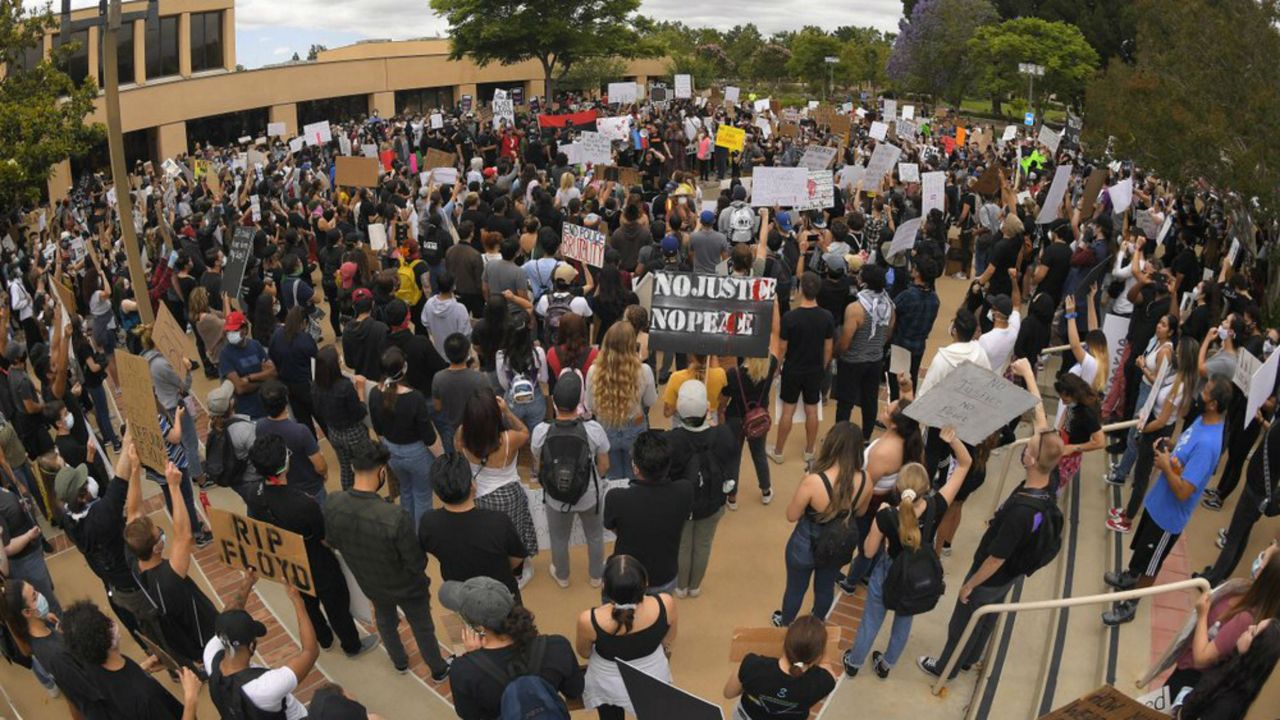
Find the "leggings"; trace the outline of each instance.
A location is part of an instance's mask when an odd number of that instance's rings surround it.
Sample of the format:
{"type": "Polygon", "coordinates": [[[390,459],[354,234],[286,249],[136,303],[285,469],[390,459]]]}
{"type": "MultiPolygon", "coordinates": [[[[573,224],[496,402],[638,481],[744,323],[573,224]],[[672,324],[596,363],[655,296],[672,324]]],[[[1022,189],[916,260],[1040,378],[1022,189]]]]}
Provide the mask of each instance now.
{"type": "Polygon", "coordinates": [[[878,393],[883,370],[883,362],[879,360],[864,362],[848,362],[841,360],[837,362],[837,385],[836,389],[837,403],[835,422],[841,422],[851,419],[853,407],[861,408],[861,426],[865,435],[869,436],[873,430],[876,419],[878,400],[878,393]]]}

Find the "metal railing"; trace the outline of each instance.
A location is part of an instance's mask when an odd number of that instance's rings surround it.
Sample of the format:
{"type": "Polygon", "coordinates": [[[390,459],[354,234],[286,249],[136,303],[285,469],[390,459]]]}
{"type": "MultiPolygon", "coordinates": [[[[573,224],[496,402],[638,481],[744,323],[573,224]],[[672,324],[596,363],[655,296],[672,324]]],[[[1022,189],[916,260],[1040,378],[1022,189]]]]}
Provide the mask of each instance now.
{"type": "Polygon", "coordinates": [[[1056,609],[1129,600],[1195,588],[1204,593],[1211,592],[1211,584],[1205,578],[1194,578],[1173,583],[1117,592],[1079,597],[1017,603],[1002,603],[983,606],[973,613],[953,652],[932,689],[933,695],[940,695],[949,682],[949,675],[959,661],[960,656],[978,622],[985,616],[998,613],[1003,615],[1025,611],[1056,609]]]}

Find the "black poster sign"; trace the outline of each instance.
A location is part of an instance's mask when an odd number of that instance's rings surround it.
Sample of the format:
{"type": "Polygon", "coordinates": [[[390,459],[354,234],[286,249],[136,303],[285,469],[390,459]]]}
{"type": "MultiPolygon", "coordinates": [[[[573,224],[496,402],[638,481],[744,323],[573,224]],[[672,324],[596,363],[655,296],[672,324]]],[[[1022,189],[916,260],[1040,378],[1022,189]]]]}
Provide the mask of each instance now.
{"type": "Polygon", "coordinates": [[[252,253],[256,230],[252,227],[236,225],[223,274],[222,291],[234,300],[239,297],[244,275],[252,253]]]}
{"type": "Polygon", "coordinates": [[[773,278],[723,276],[711,274],[654,272],[649,346],[656,350],[685,353],[750,357],[768,357],[772,327],[774,302],[776,297],[776,282],[773,278]]]}
{"type": "Polygon", "coordinates": [[[628,695],[634,708],[637,720],[723,720],[723,712],[719,706],[656,678],[621,659],[617,664],[628,695]]]}

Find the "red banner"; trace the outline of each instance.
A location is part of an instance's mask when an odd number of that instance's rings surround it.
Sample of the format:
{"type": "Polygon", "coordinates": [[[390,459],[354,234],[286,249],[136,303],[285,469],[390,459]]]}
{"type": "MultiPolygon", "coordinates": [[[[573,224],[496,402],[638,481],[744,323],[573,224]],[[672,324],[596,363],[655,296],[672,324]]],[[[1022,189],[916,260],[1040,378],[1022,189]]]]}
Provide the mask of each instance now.
{"type": "Polygon", "coordinates": [[[584,126],[594,126],[598,113],[594,110],[586,110],[581,112],[556,115],[550,115],[544,114],[539,116],[538,120],[541,127],[545,128],[549,127],[564,128],[568,123],[572,122],[574,126],[580,128],[584,126]]]}

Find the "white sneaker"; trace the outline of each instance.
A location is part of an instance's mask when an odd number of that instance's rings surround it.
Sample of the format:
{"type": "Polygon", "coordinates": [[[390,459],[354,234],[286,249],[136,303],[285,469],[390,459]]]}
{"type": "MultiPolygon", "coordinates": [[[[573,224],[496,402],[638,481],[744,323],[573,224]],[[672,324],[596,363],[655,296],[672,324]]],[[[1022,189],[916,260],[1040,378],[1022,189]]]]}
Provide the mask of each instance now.
{"type": "Polygon", "coordinates": [[[726,505],[729,511],[738,511],[738,506],[736,500],[732,499],[726,499],[726,505]]]}
{"type": "Polygon", "coordinates": [[[1109,518],[1118,518],[1123,517],[1124,513],[1123,508],[1117,506],[1109,508],[1108,515],[1109,518]]]}
{"type": "Polygon", "coordinates": [[[805,451],[804,456],[805,468],[807,472],[812,466],[815,456],[814,452],[805,451]]]}
{"type": "Polygon", "coordinates": [[[676,588],[673,592],[674,597],[680,599],[686,598],[688,595],[688,590],[681,588],[676,588]]]}
{"type": "Polygon", "coordinates": [[[1219,528],[1217,532],[1217,537],[1226,539],[1225,538],[1227,534],[1227,528],[1219,528]]]}
{"type": "Polygon", "coordinates": [[[769,459],[775,463],[780,465],[785,462],[785,458],[783,454],[772,450],[766,450],[766,454],[769,459]]]}
{"type": "Polygon", "coordinates": [[[768,489],[762,493],[761,501],[763,505],[768,505],[772,502],[774,495],[772,489],[768,489]]]}
{"type": "Polygon", "coordinates": [[[688,596],[691,598],[695,598],[701,595],[701,588],[692,588],[688,590],[688,596]]]}
{"type": "Polygon", "coordinates": [[[555,582],[562,588],[566,589],[570,586],[569,580],[560,578],[553,563],[548,568],[549,573],[555,582]]]}
{"type": "Polygon", "coordinates": [[[531,560],[527,558],[524,563],[522,572],[517,583],[518,589],[522,589],[533,579],[534,571],[531,560]]]}
{"type": "Polygon", "coordinates": [[[602,585],[602,578],[590,578],[588,582],[591,588],[600,588],[602,585]]]}

